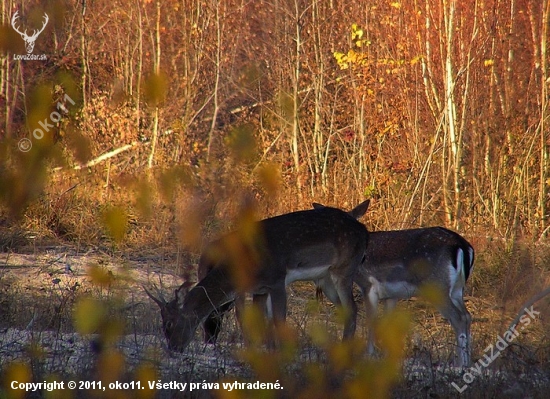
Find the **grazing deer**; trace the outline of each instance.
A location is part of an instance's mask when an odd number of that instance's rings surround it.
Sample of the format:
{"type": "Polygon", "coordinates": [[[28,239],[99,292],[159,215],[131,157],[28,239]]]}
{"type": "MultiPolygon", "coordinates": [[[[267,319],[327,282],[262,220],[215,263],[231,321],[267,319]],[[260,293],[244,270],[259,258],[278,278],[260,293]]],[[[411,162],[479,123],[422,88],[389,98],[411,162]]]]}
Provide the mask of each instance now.
{"type": "Polygon", "coordinates": [[[163,329],[170,349],[182,351],[187,347],[200,323],[211,322],[219,330],[216,316],[227,310],[237,298],[248,292],[257,297],[268,298],[274,323],[285,322],[287,309],[286,286],[297,280],[329,280],[337,302],[348,311],[343,334],[344,339],[353,337],[356,326],[356,307],[352,292],[353,278],[364,257],[368,242],[368,232],[364,225],[357,221],[368,209],[369,201],[365,201],[348,213],[338,209],[327,207],[290,213],[262,220],[244,229],[237,230],[209,244],[201,256],[200,269],[205,273],[195,287],[186,294],[185,283],[175,291],[175,298],[169,302],[155,297],[146,290],[147,294],[160,306],[163,323],[163,329]]]}
{"type": "MultiPolygon", "coordinates": [[[[386,309],[393,309],[398,299],[408,299],[417,295],[422,286],[438,287],[443,295],[440,303],[435,304],[444,318],[449,320],[457,338],[458,366],[468,366],[471,360],[471,340],[470,333],[471,317],[464,303],[463,297],[465,284],[473,268],[474,249],[462,236],[442,227],[433,227],[403,230],[370,232],[368,246],[365,258],[353,280],[361,289],[365,303],[367,317],[371,325],[376,316],[379,300],[385,300],[386,309]]],[[[321,279],[315,283],[333,303],[338,304],[338,299],[329,279],[321,279]]],[[[374,339],[373,328],[369,328],[368,349],[369,354],[374,354],[374,339]]],[[[313,204],[315,209],[322,209],[323,205],[313,204]]]]}

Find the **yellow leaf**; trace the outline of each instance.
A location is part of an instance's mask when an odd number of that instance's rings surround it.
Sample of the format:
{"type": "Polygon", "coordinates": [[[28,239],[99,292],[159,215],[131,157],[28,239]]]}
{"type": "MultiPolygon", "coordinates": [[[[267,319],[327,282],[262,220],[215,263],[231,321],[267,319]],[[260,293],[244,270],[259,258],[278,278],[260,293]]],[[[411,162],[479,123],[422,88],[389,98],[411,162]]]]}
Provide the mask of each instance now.
{"type": "Polygon", "coordinates": [[[128,217],[124,209],[119,207],[111,207],[104,212],[103,217],[103,223],[111,237],[117,242],[119,242],[123,239],[127,229],[128,217]]]}
{"type": "Polygon", "coordinates": [[[226,143],[232,151],[233,156],[238,160],[243,162],[252,160],[257,153],[257,148],[255,136],[255,130],[253,124],[243,124],[232,128],[225,140],[226,143]]]}
{"type": "Polygon", "coordinates": [[[122,353],[114,350],[103,352],[99,357],[97,365],[98,370],[99,378],[106,383],[114,382],[120,378],[122,374],[125,370],[125,359],[122,353]]]}
{"type": "Polygon", "coordinates": [[[364,31],[360,29],[353,32],[352,37],[354,39],[361,39],[363,37],[364,33],[364,31]]]}
{"type": "Polygon", "coordinates": [[[168,88],[168,77],[163,73],[161,72],[157,74],[153,74],[146,79],[145,80],[143,86],[143,93],[144,97],[148,103],[152,106],[156,106],[163,101],[166,95],[168,88]]]}
{"type": "Polygon", "coordinates": [[[267,332],[267,328],[263,314],[261,310],[258,306],[248,306],[244,308],[242,315],[242,325],[243,333],[246,337],[246,338],[253,346],[257,346],[262,344],[266,336],[267,332]]]}
{"type": "Polygon", "coordinates": [[[421,286],[419,290],[419,296],[426,300],[435,307],[437,307],[443,304],[445,300],[445,296],[441,287],[436,284],[432,283],[428,283],[421,286]]]}
{"type": "Polygon", "coordinates": [[[103,319],[106,311],[100,302],[90,297],[82,298],[76,303],[73,314],[74,322],[76,330],[81,334],[90,334],[96,332],[103,319]]]}
{"type": "Polygon", "coordinates": [[[353,63],[352,64],[356,62],[358,57],[356,56],[358,56],[356,52],[354,50],[350,49],[348,52],[347,57],[347,61],[348,59],[349,63],[353,63]]]}
{"type": "Polygon", "coordinates": [[[96,284],[102,286],[108,286],[114,281],[114,276],[112,272],[96,265],[91,265],[88,269],[87,274],[91,279],[93,284],[96,284]]]}
{"type": "Polygon", "coordinates": [[[280,186],[282,181],[280,168],[276,164],[272,163],[268,163],[261,166],[258,170],[258,177],[262,185],[266,190],[269,195],[274,196],[276,195],[280,186]]]}
{"type": "Polygon", "coordinates": [[[417,63],[421,60],[421,56],[417,56],[413,58],[410,62],[411,65],[415,65],[417,63]]]}
{"type": "Polygon", "coordinates": [[[379,339],[381,347],[385,353],[387,353],[389,359],[395,361],[399,359],[403,356],[406,335],[408,334],[410,323],[410,315],[406,312],[395,310],[384,315],[376,326],[376,335],[379,339]]]}
{"type": "Polygon", "coordinates": [[[364,340],[357,339],[353,339],[335,343],[328,348],[329,358],[331,364],[337,372],[347,369],[353,365],[358,355],[362,353],[364,349],[364,340]]]}
{"type": "Polygon", "coordinates": [[[156,381],[158,377],[157,369],[148,363],[138,365],[135,371],[135,380],[140,381],[142,387],[146,388],[138,391],[137,389],[136,396],[141,399],[151,399],[155,397],[156,391],[155,389],[150,389],[147,381],[156,381]]]}
{"type": "Polygon", "coordinates": [[[32,374],[29,365],[25,363],[17,361],[12,363],[7,366],[4,372],[4,379],[5,387],[7,387],[7,397],[16,399],[21,398],[22,399],[26,397],[26,393],[24,389],[11,389],[11,382],[16,381],[19,383],[30,383],[32,380],[32,374]]]}
{"type": "Polygon", "coordinates": [[[310,329],[309,334],[311,338],[313,343],[318,346],[325,346],[331,342],[332,342],[328,333],[326,326],[321,324],[315,323],[310,329]]]}
{"type": "Polygon", "coordinates": [[[149,218],[152,214],[152,201],[153,191],[149,184],[145,180],[137,185],[136,206],[140,213],[142,215],[146,218],[149,218]]]}

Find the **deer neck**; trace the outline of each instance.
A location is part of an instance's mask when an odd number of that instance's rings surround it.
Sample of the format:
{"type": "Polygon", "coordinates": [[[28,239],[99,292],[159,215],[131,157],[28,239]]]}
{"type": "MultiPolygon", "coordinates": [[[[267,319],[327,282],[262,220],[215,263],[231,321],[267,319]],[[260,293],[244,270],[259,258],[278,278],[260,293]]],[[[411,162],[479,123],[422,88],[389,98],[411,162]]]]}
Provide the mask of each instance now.
{"type": "Polygon", "coordinates": [[[182,305],[183,315],[190,321],[196,321],[197,324],[205,320],[208,315],[222,306],[227,303],[234,301],[236,296],[236,290],[226,267],[220,267],[215,268],[186,295],[182,305]]]}

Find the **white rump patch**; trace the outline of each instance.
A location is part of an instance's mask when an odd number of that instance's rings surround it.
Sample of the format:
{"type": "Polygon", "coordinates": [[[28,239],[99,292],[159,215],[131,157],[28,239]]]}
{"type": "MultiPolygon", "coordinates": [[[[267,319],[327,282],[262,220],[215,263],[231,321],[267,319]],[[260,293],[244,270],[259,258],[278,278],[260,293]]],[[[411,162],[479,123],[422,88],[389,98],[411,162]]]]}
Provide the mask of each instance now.
{"type": "Polygon", "coordinates": [[[461,302],[463,301],[463,291],[466,281],[464,265],[464,252],[460,247],[457,252],[457,257],[456,262],[457,268],[453,267],[452,262],[447,266],[449,271],[449,281],[450,287],[449,296],[454,303],[461,302]]]}

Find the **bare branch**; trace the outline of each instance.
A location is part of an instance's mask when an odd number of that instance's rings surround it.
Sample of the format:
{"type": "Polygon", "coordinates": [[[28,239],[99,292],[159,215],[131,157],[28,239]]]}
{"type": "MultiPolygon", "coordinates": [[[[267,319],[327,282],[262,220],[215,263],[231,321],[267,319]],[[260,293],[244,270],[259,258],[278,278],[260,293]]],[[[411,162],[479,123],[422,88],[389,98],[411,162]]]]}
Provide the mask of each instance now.
{"type": "MultiPolygon", "coordinates": [[[[140,143],[137,142],[133,142],[130,144],[128,144],[108,152],[101,155],[92,160],[89,161],[83,165],[77,165],[72,168],[75,170],[81,170],[81,169],[94,166],[104,161],[117,155],[134,147],[140,143]]],[[[63,169],[62,167],[58,167],[53,169],[54,173],[63,169]]]]}

